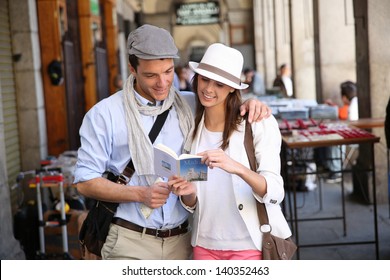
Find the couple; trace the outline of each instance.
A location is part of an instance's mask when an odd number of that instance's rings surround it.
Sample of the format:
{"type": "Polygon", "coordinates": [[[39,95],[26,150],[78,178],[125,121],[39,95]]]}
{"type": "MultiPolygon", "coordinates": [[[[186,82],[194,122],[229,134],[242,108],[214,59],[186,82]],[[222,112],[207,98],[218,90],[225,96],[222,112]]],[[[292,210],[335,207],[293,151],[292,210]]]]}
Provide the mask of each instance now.
{"type": "Polygon", "coordinates": [[[275,225],[274,234],[285,238],[292,235],[279,206],[284,196],[283,180],[280,175],[280,134],[276,120],[272,117],[260,120],[267,115],[265,106],[254,100],[241,105],[240,90],[247,86],[239,81],[244,59],[239,51],[220,44],[214,44],[209,47],[200,64],[191,62],[190,67],[195,73],[193,81],[194,96],[182,96],[173,88],[174,62],[178,51],[171,36],[166,30],[149,25],[144,25],[129,34],[128,49],[131,74],[125,83],[124,89],[95,105],[86,115],[80,130],[81,146],[78,152],[78,160],[75,172],[75,181],[81,194],[96,199],[120,203],[102,251],[102,259],[189,259],[192,253],[194,259],[261,259],[261,238],[256,209],[256,199],[265,202],[271,220],[275,225]],[[170,110],[164,125],[154,143],[163,143],[179,154],[183,152],[200,153],[210,169],[208,181],[192,183],[174,176],[165,182],[156,182],[153,167],[153,147],[147,135],[159,113],[170,110]],[[249,110],[249,119],[257,121],[252,124],[258,169],[257,173],[250,170],[243,143],[245,123],[242,115],[249,110]],[[131,157],[136,171],[126,186],[114,183],[100,176],[107,170],[120,175],[131,157]],[[191,234],[188,218],[194,211],[194,222],[191,234]],[[191,110],[196,107],[195,123],[191,110]],[[145,209],[152,209],[151,213],[145,214],[145,209]]]}

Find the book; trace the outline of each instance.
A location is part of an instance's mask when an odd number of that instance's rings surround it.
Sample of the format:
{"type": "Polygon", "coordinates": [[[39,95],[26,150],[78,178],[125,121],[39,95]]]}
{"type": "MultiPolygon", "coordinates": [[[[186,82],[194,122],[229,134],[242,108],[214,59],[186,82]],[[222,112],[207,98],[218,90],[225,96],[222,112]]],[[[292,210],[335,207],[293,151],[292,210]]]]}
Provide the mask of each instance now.
{"type": "Polygon", "coordinates": [[[178,156],[172,149],[160,143],[154,146],[154,167],[156,175],[162,176],[167,178],[172,175],[176,175],[180,176],[184,178],[188,181],[207,181],[208,171],[208,166],[201,162],[201,156],[194,155],[190,154],[182,154],[178,156]]]}

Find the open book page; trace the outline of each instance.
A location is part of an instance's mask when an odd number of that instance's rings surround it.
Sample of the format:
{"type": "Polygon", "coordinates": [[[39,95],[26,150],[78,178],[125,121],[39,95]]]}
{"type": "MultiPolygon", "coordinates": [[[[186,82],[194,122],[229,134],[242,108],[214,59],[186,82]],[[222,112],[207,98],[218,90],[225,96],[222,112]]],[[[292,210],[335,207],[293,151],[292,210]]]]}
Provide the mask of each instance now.
{"type": "Polygon", "coordinates": [[[189,181],[206,181],[207,179],[208,166],[201,162],[201,156],[187,154],[183,154],[179,156],[170,148],[162,144],[158,144],[154,146],[154,166],[156,175],[167,178],[172,175],[177,175],[183,177],[189,181]]]}

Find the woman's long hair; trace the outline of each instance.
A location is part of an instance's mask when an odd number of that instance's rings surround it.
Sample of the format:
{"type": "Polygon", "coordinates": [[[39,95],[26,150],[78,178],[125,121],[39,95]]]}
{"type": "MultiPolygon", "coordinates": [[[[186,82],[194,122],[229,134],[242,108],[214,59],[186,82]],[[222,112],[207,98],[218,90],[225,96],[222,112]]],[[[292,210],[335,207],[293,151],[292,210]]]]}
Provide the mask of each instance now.
{"type": "MultiPolygon", "coordinates": [[[[241,94],[240,90],[236,89],[233,93],[229,93],[225,102],[225,120],[222,141],[220,148],[226,150],[229,145],[229,141],[230,137],[234,131],[238,129],[238,125],[242,122],[242,118],[240,114],[240,107],[242,103],[241,94]]],[[[198,126],[204,112],[204,106],[200,103],[197,91],[198,91],[198,78],[199,74],[195,74],[192,80],[192,88],[195,93],[196,97],[196,103],[195,128],[193,134],[193,140],[198,130],[198,126]]]]}

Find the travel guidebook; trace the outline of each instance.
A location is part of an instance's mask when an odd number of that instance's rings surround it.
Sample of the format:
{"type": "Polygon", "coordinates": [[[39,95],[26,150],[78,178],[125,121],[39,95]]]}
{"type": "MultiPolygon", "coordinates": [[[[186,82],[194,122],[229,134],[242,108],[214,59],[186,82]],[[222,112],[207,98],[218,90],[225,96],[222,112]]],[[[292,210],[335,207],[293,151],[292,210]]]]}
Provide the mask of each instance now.
{"type": "Polygon", "coordinates": [[[194,155],[188,154],[182,154],[179,156],[170,148],[162,144],[158,144],[154,146],[154,166],[156,174],[163,177],[168,177],[172,175],[177,175],[183,177],[188,181],[206,181],[208,172],[208,166],[201,162],[201,156],[194,155]]]}

